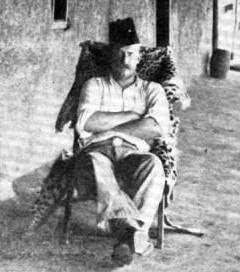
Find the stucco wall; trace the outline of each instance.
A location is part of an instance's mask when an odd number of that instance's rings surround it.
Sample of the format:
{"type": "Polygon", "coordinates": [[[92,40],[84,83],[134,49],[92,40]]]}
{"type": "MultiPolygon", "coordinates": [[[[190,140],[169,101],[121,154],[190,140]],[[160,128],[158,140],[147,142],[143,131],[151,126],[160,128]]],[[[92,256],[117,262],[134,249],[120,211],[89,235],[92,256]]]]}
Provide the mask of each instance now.
{"type": "MultiPolygon", "coordinates": [[[[0,114],[0,184],[2,178],[10,180],[30,172],[36,168],[43,166],[54,158],[63,148],[72,144],[72,137],[70,129],[61,134],[55,134],[54,125],[59,109],[69,90],[74,80],[75,68],[80,53],[79,42],[89,39],[101,41],[107,41],[108,33],[108,21],[129,16],[134,18],[139,36],[144,45],[155,46],[155,0],[137,0],[133,1],[125,0],[69,0],[69,15],[71,26],[67,31],[51,29],[51,0],[1,0],[0,13],[0,114]]],[[[205,61],[211,49],[211,39],[212,21],[211,1],[205,0],[200,1],[172,0],[171,9],[171,43],[173,47],[180,72],[184,80],[188,84],[193,76],[201,74],[205,68],[205,61]]]]}
{"type": "Polygon", "coordinates": [[[54,125],[58,111],[74,80],[75,67],[80,53],[79,42],[89,39],[107,41],[108,29],[108,22],[113,19],[130,16],[134,18],[140,37],[145,45],[155,45],[155,0],[137,0],[133,1],[123,0],[69,0],[69,16],[71,24],[69,30],[51,30],[51,7],[50,0],[1,0],[0,13],[0,111],[0,183],[3,178],[10,180],[27,173],[53,159],[64,146],[71,146],[72,136],[69,130],[61,134],[55,134],[54,125]]]}

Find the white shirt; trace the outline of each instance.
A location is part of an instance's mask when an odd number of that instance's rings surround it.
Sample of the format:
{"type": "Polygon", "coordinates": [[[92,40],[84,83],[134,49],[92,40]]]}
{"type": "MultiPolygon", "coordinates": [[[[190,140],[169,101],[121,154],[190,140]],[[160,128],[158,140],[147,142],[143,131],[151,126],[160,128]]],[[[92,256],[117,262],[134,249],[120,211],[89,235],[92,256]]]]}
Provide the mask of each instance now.
{"type": "Polygon", "coordinates": [[[136,145],[139,150],[146,151],[150,149],[149,145],[142,139],[125,134],[116,132],[109,134],[103,138],[94,139],[93,133],[84,130],[85,125],[89,117],[96,111],[116,112],[133,111],[145,117],[143,118],[151,117],[155,119],[162,129],[164,134],[168,134],[170,125],[169,106],[164,89],[160,84],[143,80],[137,77],[135,82],[128,87],[124,89],[111,77],[92,78],[85,83],[81,91],[78,109],[78,120],[76,126],[84,145],[88,145],[91,143],[109,138],[114,136],[118,136],[136,145]]]}

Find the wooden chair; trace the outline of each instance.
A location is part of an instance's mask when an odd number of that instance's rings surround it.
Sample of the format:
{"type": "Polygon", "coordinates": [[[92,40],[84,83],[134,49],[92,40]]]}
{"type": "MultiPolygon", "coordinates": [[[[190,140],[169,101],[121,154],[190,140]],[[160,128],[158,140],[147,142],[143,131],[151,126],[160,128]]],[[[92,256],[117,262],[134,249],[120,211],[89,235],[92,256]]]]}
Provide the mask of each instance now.
{"type": "MultiPolygon", "coordinates": [[[[180,232],[198,235],[203,235],[198,231],[184,228],[172,224],[168,219],[165,213],[165,209],[172,198],[173,188],[176,181],[176,160],[174,157],[174,151],[176,148],[176,142],[179,120],[173,115],[173,103],[180,102],[183,108],[189,106],[191,101],[181,80],[177,74],[177,70],[172,57],[171,50],[169,47],[162,47],[154,48],[142,47],[141,51],[142,57],[137,69],[138,74],[141,78],[160,83],[165,90],[169,104],[170,117],[172,122],[172,130],[169,135],[169,139],[155,139],[151,151],[156,154],[163,163],[166,179],[164,194],[158,209],[157,248],[163,248],[164,238],[164,227],[166,226],[180,232]]],[[[74,140],[72,152],[70,156],[65,152],[55,162],[49,174],[44,181],[40,194],[35,204],[35,216],[29,228],[29,232],[35,229],[45,222],[55,207],[64,203],[65,207],[65,213],[63,221],[63,231],[66,237],[67,242],[69,238],[69,228],[74,187],[72,180],[71,171],[76,153],[81,152],[81,145],[76,131],[74,131],[74,140]],[[42,199],[45,194],[45,200],[49,198],[49,203],[42,199]]],[[[64,125],[70,122],[73,129],[77,119],[77,108],[81,89],[85,81],[94,76],[103,76],[107,74],[109,69],[108,56],[109,49],[107,44],[95,42],[87,41],[81,44],[82,49],[78,64],[76,68],[76,76],[72,87],[60,111],[55,125],[56,131],[62,131],[64,125]]],[[[91,187],[81,200],[94,199],[94,194],[90,191],[94,189],[91,187]]]]}

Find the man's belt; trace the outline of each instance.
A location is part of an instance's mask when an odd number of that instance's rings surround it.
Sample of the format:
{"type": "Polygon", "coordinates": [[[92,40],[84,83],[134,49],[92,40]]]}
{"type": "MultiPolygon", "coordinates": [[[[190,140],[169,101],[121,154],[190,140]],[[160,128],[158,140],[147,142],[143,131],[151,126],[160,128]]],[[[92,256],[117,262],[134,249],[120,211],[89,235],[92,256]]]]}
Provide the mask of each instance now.
{"type": "Polygon", "coordinates": [[[137,149],[136,145],[133,144],[120,137],[116,136],[110,138],[105,140],[92,143],[83,148],[83,150],[86,150],[99,147],[104,146],[119,147],[123,146],[125,147],[129,147],[129,148],[137,150],[137,149]]]}

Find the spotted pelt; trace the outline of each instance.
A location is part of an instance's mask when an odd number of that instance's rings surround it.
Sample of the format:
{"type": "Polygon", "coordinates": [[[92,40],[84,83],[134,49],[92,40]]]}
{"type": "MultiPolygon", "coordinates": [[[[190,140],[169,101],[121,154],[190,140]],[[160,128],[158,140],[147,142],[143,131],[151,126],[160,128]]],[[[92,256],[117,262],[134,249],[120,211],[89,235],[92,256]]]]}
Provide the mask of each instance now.
{"type": "Polygon", "coordinates": [[[30,234],[44,224],[52,213],[56,210],[56,208],[64,204],[67,199],[68,195],[73,192],[72,173],[73,166],[74,162],[74,156],[66,157],[62,152],[52,165],[49,173],[46,177],[42,182],[41,186],[41,190],[38,192],[38,196],[32,208],[32,212],[34,216],[28,228],[28,234],[30,234]]]}

